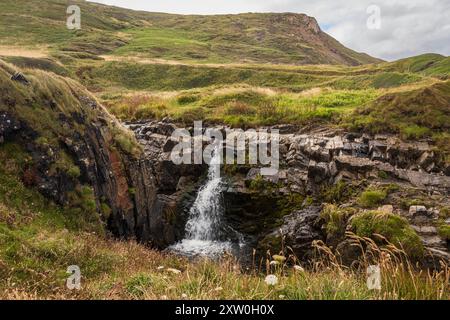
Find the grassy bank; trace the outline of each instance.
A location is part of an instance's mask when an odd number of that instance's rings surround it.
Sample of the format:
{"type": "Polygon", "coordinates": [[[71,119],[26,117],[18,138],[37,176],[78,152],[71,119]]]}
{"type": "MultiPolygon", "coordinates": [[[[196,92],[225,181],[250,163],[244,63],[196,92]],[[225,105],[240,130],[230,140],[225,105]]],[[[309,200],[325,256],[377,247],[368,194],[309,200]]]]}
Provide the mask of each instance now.
{"type": "Polygon", "coordinates": [[[450,299],[449,277],[450,271],[446,266],[438,273],[418,271],[404,259],[404,255],[392,246],[380,250],[372,241],[349,235],[355,245],[368,248],[358,268],[349,268],[341,265],[328,249],[318,242],[317,247],[318,261],[313,265],[299,266],[299,262],[287,252],[284,257],[270,256],[244,268],[231,256],[216,262],[205,260],[191,261],[174,255],[158,252],[132,241],[113,240],[103,233],[103,226],[95,219],[81,219],[80,212],[73,208],[61,208],[51,203],[34,190],[26,188],[16,175],[20,168],[16,159],[10,159],[10,145],[0,147],[0,159],[4,165],[0,169],[0,298],[7,299],[316,299],[450,299]],[[367,289],[365,269],[367,264],[381,264],[382,287],[380,291],[367,289]],[[82,275],[82,289],[72,291],[66,288],[67,266],[79,265],[82,275]],[[277,285],[268,285],[264,278],[269,274],[275,275],[278,280],[277,285]]]}

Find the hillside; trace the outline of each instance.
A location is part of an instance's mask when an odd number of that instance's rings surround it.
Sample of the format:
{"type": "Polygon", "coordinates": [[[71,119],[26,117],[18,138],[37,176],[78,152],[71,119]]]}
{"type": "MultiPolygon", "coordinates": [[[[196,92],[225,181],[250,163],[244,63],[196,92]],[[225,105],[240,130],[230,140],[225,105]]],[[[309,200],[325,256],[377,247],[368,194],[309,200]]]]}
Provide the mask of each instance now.
{"type": "Polygon", "coordinates": [[[357,53],[345,47],[321,30],[315,19],[302,14],[249,14],[214,16],[189,16],[139,12],[80,1],[70,2],[80,6],[82,13],[82,29],[76,32],[67,30],[65,26],[67,2],[62,0],[17,0],[5,0],[0,3],[0,45],[37,45],[42,49],[46,47],[59,55],[75,57],[104,54],[135,55],[150,58],[207,62],[254,62],[296,64],[333,64],[356,65],[381,61],[365,54],[357,53]]]}
{"type": "Polygon", "coordinates": [[[0,199],[0,299],[281,299],[450,299],[450,58],[436,54],[426,54],[388,63],[348,49],[320,29],[315,19],[299,13],[202,16],[141,12],[75,0],[69,1],[82,7],[82,30],[68,31],[65,25],[67,0],[4,0],[0,1],[0,199]],[[226,128],[280,129],[278,174],[268,177],[261,175],[261,164],[225,164],[220,167],[220,184],[212,175],[213,166],[192,164],[174,165],[169,156],[176,141],[170,136],[178,128],[190,128],[197,121],[222,131],[226,128]],[[383,285],[380,291],[367,289],[366,269],[372,265],[380,265],[383,285]],[[82,290],[66,289],[67,266],[78,265],[82,271],[82,290]],[[201,225],[208,238],[192,238],[188,226],[201,225]],[[186,239],[198,251],[178,250],[186,239]],[[264,281],[267,275],[276,275],[278,282],[275,286],[264,281]],[[194,218],[200,212],[201,224],[194,218]]]}

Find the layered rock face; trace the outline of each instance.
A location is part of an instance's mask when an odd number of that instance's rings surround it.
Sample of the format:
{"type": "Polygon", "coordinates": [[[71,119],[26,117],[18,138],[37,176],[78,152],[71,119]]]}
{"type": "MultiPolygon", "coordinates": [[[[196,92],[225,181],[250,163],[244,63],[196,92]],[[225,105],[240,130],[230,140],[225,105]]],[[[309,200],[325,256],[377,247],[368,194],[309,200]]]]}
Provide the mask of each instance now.
{"type": "MultiPolygon", "coordinates": [[[[308,257],[311,253],[311,241],[316,240],[326,241],[327,237],[320,217],[321,207],[308,207],[306,196],[317,197],[325,187],[330,187],[341,181],[383,184],[381,176],[387,181],[398,183],[404,188],[413,188],[442,199],[447,203],[450,186],[450,178],[447,174],[448,170],[427,142],[403,142],[393,136],[378,135],[373,137],[361,134],[320,131],[307,134],[284,133],[280,137],[280,169],[276,175],[262,177],[258,166],[240,165],[232,167],[225,165],[223,170],[227,185],[223,191],[226,212],[225,217],[229,225],[245,236],[251,246],[262,249],[273,247],[274,237],[281,234],[299,257],[308,257]]],[[[159,163],[156,175],[159,183],[168,186],[164,192],[176,194],[177,186],[179,190],[186,181],[194,179],[189,165],[175,166],[170,162],[170,152],[176,142],[169,136],[177,127],[167,121],[160,122],[134,123],[127,126],[135,132],[138,141],[144,146],[145,156],[159,163]]],[[[438,212],[432,208],[426,209],[427,217],[419,223],[416,216],[394,204],[390,212],[406,217],[424,241],[424,245],[441,258],[449,258],[446,240],[438,235],[435,225],[438,219],[438,212]]],[[[221,132],[226,133],[225,127],[217,127],[221,132]]]]}
{"type": "Polygon", "coordinates": [[[13,144],[28,154],[18,175],[28,187],[36,188],[49,199],[64,207],[79,208],[80,220],[87,219],[97,229],[107,229],[120,238],[133,238],[159,248],[164,248],[181,237],[183,232],[183,203],[195,194],[195,182],[202,173],[202,167],[191,166],[187,167],[174,166],[171,162],[158,159],[157,155],[144,154],[131,132],[118,123],[85,89],[73,81],[57,76],[51,78],[41,71],[30,71],[18,77],[11,67],[0,62],[0,145],[13,144]],[[189,175],[195,176],[194,183],[189,182],[189,175]],[[178,183],[183,175],[184,185],[178,183]]]}

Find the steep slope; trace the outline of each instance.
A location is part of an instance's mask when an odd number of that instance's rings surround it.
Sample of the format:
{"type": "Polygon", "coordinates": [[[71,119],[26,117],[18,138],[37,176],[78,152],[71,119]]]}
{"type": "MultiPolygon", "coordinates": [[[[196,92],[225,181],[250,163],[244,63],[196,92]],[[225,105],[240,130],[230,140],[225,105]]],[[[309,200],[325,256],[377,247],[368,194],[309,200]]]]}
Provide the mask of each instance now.
{"type": "MultiPolygon", "coordinates": [[[[164,225],[165,217],[163,216],[164,204],[158,203],[158,211],[154,211],[157,199],[157,190],[154,173],[151,161],[142,158],[142,152],[133,135],[124,128],[80,85],[74,81],[47,72],[27,70],[22,74],[14,76],[16,69],[0,61],[0,146],[7,149],[13,159],[17,157],[18,169],[16,173],[27,187],[34,188],[46,197],[74,214],[73,223],[90,225],[96,231],[103,232],[108,229],[118,236],[126,238],[131,237],[157,245],[167,237],[173,237],[164,225]]],[[[159,173],[164,174],[162,168],[159,173]]]]}
{"type": "Polygon", "coordinates": [[[440,155],[446,174],[450,176],[450,81],[445,81],[429,86],[407,91],[390,93],[382,96],[362,108],[355,110],[351,116],[350,114],[348,127],[354,130],[361,130],[370,133],[396,133],[406,139],[414,140],[423,139],[430,139],[434,141],[435,145],[435,152],[440,155]]]}
{"type": "Polygon", "coordinates": [[[80,6],[82,14],[82,29],[78,31],[67,30],[65,26],[67,2],[60,0],[21,0],[17,1],[5,0],[0,5],[0,34],[3,44],[47,45],[64,55],[75,56],[90,54],[95,55],[114,52],[117,48],[117,54],[138,55],[153,58],[215,62],[249,62],[303,64],[333,64],[356,65],[381,61],[364,54],[355,52],[345,47],[321,30],[315,19],[303,14],[246,14],[209,16],[179,15],[139,12],[80,1],[70,2],[80,6]]]}
{"type": "Polygon", "coordinates": [[[365,127],[365,128],[373,133],[386,132],[401,133],[412,138],[420,138],[424,136],[429,136],[433,133],[449,132],[450,128],[450,81],[435,84],[431,86],[403,92],[387,94],[382,96],[367,106],[356,111],[359,116],[355,121],[360,121],[365,127]],[[385,115],[389,115],[388,119],[385,115]]]}
{"type": "Polygon", "coordinates": [[[403,72],[419,73],[424,75],[438,77],[445,79],[448,79],[450,72],[450,57],[446,57],[438,54],[425,54],[417,56],[403,59],[393,62],[384,64],[383,67],[385,70],[403,72]]]}

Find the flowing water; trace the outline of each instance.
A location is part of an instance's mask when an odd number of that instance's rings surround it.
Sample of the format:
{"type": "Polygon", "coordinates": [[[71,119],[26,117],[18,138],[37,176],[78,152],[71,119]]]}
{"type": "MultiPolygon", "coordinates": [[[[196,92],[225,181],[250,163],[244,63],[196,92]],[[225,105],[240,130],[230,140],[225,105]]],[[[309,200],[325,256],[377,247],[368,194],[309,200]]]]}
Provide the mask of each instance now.
{"type": "Polygon", "coordinates": [[[209,165],[208,176],[206,183],[199,191],[195,201],[190,210],[189,218],[186,227],[185,239],[178,243],[170,247],[171,251],[191,256],[196,256],[200,255],[213,257],[221,254],[226,251],[233,251],[234,244],[226,238],[223,231],[224,227],[222,216],[224,210],[222,202],[221,192],[223,186],[223,182],[220,176],[220,164],[221,160],[220,149],[216,148],[212,154],[212,158],[209,165]]]}

